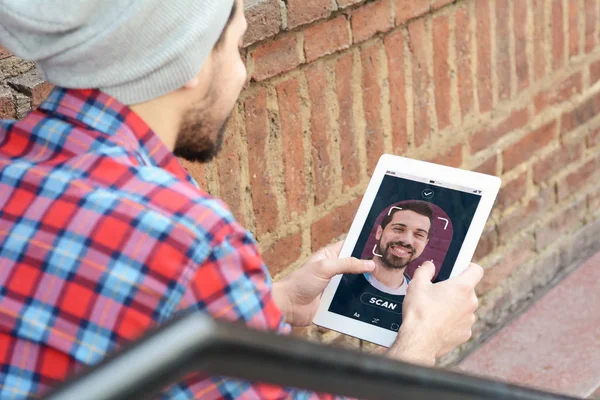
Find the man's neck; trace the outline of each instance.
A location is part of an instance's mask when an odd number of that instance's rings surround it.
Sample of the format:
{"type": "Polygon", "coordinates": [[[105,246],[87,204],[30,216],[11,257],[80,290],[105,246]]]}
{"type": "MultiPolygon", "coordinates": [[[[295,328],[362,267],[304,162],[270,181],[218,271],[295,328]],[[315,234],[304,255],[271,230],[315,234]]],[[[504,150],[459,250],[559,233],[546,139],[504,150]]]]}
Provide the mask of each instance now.
{"type": "Polygon", "coordinates": [[[376,266],[372,274],[377,280],[387,287],[391,289],[397,289],[401,287],[404,282],[404,272],[406,267],[400,269],[398,268],[391,268],[386,266],[383,261],[380,257],[374,257],[373,260],[376,266]]]}
{"type": "Polygon", "coordinates": [[[138,114],[171,151],[174,150],[178,132],[181,121],[181,115],[177,110],[165,97],[162,97],[148,102],[130,106],[133,111],[138,114]]]}

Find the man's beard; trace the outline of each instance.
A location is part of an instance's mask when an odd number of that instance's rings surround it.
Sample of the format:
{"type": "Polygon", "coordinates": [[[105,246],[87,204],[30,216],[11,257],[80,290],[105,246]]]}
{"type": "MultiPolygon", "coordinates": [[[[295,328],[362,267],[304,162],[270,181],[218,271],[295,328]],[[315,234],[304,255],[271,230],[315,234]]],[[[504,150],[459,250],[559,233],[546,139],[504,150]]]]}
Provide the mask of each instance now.
{"type": "Polygon", "coordinates": [[[175,144],[174,153],[176,156],[192,162],[197,162],[206,163],[212,161],[220,151],[223,145],[225,130],[229,117],[224,121],[220,125],[211,118],[208,112],[204,110],[190,110],[185,116],[175,144]],[[210,139],[217,130],[217,136],[215,140],[210,139]]]}
{"type": "Polygon", "coordinates": [[[416,250],[410,245],[400,241],[394,242],[389,242],[385,247],[385,249],[382,249],[381,240],[379,240],[378,247],[379,253],[382,257],[381,258],[386,267],[394,269],[400,269],[404,268],[411,262],[415,259],[416,250]],[[400,246],[409,252],[408,259],[404,259],[394,255],[391,246],[400,246]]]}

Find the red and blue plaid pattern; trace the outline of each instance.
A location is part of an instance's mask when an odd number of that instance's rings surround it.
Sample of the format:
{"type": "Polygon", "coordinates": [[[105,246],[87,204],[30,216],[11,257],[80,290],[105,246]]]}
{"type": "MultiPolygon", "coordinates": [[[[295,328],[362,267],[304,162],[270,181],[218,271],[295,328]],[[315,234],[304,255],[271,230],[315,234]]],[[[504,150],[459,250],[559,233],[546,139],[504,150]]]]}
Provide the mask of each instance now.
{"type": "MultiPolygon", "coordinates": [[[[84,366],[93,365],[124,343],[136,339],[149,328],[168,320],[178,310],[195,309],[226,320],[241,320],[254,328],[282,331],[289,331],[272,297],[270,277],[257,250],[253,237],[237,223],[225,205],[202,191],[156,135],[133,111],[102,92],[94,90],[67,90],[56,88],[41,107],[20,121],[0,121],[0,400],[36,397],[84,366]]],[[[201,398],[309,398],[312,394],[216,377],[193,376],[167,390],[162,397],[178,399],[201,398]]]]}

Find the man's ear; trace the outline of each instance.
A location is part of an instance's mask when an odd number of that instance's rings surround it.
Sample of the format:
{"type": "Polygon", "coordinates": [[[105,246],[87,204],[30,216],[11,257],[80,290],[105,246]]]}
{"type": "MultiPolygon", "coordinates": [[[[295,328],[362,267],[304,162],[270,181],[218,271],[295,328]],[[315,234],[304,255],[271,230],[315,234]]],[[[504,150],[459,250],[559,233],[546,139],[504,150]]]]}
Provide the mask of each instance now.
{"type": "Polygon", "coordinates": [[[383,230],[380,224],[377,228],[376,235],[376,239],[379,240],[381,239],[382,234],[383,230]]]}

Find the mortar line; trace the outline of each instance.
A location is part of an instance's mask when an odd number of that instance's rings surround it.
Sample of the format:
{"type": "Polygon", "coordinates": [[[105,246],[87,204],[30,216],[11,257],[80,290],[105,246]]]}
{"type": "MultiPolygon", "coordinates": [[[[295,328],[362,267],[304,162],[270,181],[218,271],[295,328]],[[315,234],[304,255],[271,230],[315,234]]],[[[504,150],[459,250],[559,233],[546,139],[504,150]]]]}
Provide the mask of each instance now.
{"type": "Polygon", "coordinates": [[[507,0],[508,6],[508,21],[509,43],[509,56],[508,58],[510,74],[510,88],[509,95],[506,101],[509,102],[519,93],[519,82],[517,72],[516,42],[517,40],[515,26],[514,5],[513,0],[507,0]]]}
{"type": "Polygon", "coordinates": [[[490,22],[490,45],[491,49],[490,53],[491,71],[492,95],[493,100],[491,112],[493,114],[499,103],[499,81],[497,73],[497,34],[496,11],[496,0],[492,0],[489,2],[490,22]]]}
{"type": "Polygon", "coordinates": [[[381,106],[379,115],[381,122],[382,132],[384,136],[383,145],[383,153],[394,153],[393,144],[393,135],[391,111],[390,77],[388,65],[388,60],[384,41],[381,39],[379,44],[378,65],[379,75],[377,80],[380,88],[380,98],[381,106]]]}
{"type": "MultiPolygon", "coordinates": [[[[458,7],[452,5],[452,7],[446,8],[451,11],[448,16],[449,35],[448,42],[448,57],[447,64],[449,69],[450,85],[450,121],[453,128],[462,126],[462,113],[460,103],[460,98],[458,86],[458,57],[456,35],[456,11],[458,7]]],[[[464,133],[461,129],[457,140],[464,138],[464,133]]]]}

